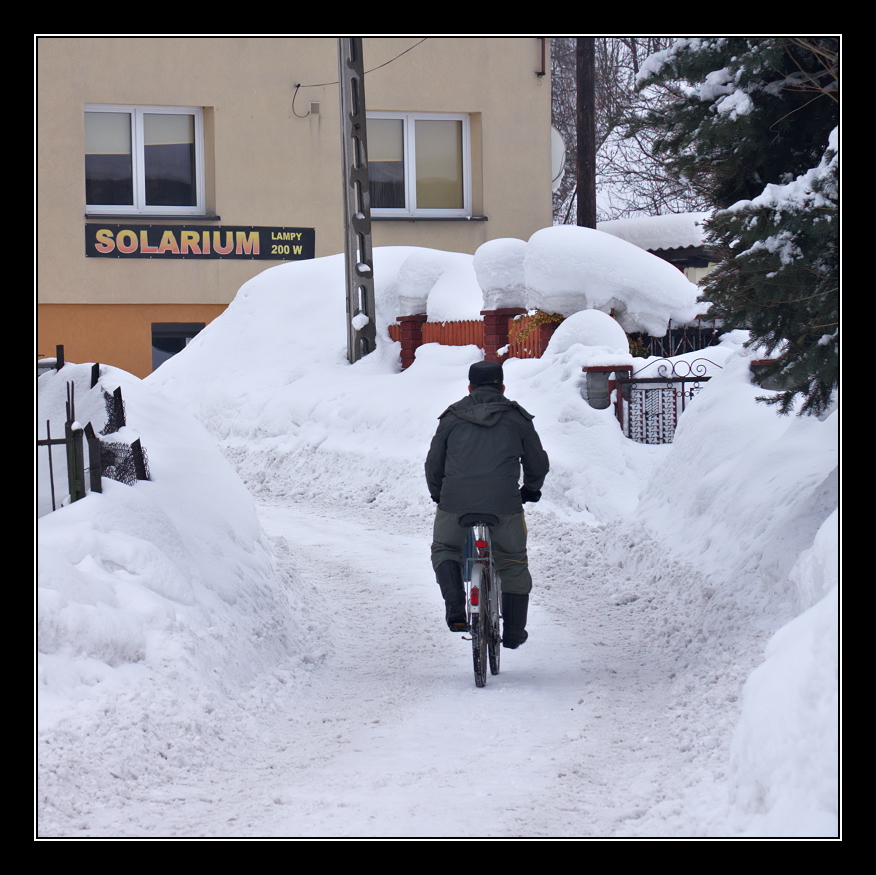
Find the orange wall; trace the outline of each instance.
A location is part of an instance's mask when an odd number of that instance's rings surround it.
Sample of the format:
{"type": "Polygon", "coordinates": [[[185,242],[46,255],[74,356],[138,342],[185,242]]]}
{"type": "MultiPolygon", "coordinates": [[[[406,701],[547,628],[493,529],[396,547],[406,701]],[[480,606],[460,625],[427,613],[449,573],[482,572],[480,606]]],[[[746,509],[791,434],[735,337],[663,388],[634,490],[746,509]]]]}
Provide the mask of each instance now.
{"type": "Polygon", "coordinates": [[[227,308],[225,304],[40,304],[37,313],[37,356],[54,356],[58,344],[64,345],[65,361],[80,363],[99,362],[120,368],[142,378],[152,373],[152,356],[151,327],[153,322],[211,322],[227,308]]]}

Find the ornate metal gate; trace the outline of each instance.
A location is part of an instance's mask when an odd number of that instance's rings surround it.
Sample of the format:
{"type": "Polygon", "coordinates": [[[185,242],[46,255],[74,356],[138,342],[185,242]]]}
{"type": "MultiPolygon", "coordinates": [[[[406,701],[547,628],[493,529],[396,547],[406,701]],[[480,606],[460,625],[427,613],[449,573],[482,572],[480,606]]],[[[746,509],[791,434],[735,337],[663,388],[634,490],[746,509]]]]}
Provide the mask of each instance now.
{"type": "Polygon", "coordinates": [[[700,358],[693,361],[680,360],[675,362],[665,359],[652,362],[635,373],[617,373],[618,404],[617,412],[624,434],[637,442],[651,444],[671,443],[680,417],[689,402],[710,378],[708,374],[709,367],[722,367],[707,359],[700,358]]]}

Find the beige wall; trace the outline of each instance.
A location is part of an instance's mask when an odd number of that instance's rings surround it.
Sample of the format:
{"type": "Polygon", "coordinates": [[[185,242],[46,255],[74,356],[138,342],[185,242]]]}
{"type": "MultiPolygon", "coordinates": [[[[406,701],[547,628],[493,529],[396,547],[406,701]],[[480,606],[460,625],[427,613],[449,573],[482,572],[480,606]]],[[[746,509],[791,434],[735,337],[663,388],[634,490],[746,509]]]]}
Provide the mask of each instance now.
{"type": "MultiPolygon", "coordinates": [[[[208,213],[219,217],[218,225],[315,227],[317,257],[343,251],[337,52],[337,39],[325,37],[143,37],[48,37],[37,40],[38,236],[38,301],[44,304],[158,305],[171,304],[227,305],[243,282],[277,262],[224,260],[101,259],[84,257],[84,104],[204,106],[208,213]],[[319,113],[307,115],[311,102],[319,102],[319,113]]],[[[551,223],[550,162],[550,80],[536,75],[541,65],[541,44],[537,38],[440,38],[390,37],[364,40],[366,104],[369,110],[466,112],[472,114],[474,210],[489,221],[373,221],[373,245],[416,245],[473,253],[485,240],[509,236],[524,238],[551,223]]],[[[126,217],[107,221],[148,223],[146,217],[126,217]]],[[[171,225],[184,221],[161,219],[160,224],[171,225]]],[[[76,331],[88,331],[88,319],[76,331]]]]}

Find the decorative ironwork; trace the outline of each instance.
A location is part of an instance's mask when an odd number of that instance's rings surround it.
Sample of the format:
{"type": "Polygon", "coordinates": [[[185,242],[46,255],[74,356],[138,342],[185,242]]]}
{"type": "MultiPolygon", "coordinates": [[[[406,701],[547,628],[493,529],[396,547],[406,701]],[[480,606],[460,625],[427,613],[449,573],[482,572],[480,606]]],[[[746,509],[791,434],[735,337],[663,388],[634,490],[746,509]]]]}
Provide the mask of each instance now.
{"type": "Polygon", "coordinates": [[[666,359],[650,362],[638,371],[628,376],[618,373],[617,380],[620,397],[626,404],[620,415],[622,427],[626,436],[640,443],[663,444],[672,442],[679,419],[690,401],[710,378],[709,367],[721,369],[719,364],[704,358],[699,358],[692,361],[682,360],[673,361],[666,359]]]}

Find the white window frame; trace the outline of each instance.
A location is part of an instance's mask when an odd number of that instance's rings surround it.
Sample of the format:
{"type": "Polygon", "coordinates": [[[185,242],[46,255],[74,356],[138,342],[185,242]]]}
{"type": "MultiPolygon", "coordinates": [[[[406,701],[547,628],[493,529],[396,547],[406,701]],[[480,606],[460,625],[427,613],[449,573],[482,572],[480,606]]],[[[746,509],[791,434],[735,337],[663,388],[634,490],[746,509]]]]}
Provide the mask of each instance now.
{"type": "Polygon", "coordinates": [[[205,202],[204,128],[203,107],[85,104],[85,112],[104,112],[127,113],[131,115],[131,133],[133,188],[133,203],[129,205],[86,204],[86,214],[129,215],[202,216],[206,214],[205,202]],[[183,206],[147,205],[145,190],[144,128],[143,117],[147,113],[193,115],[195,131],[195,184],[196,204],[183,206]]]}
{"type": "Polygon", "coordinates": [[[472,213],[472,198],[471,141],[470,114],[464,113],[385,112],[384,112],[368,112],[366,118],[402,120],[404,124],[405,208],[377,208],[372,205],[371,212],[372,217],[402,217],[421,218],[470,217],[472,213]],[[415,123],[419,120],[449,120],[462,122],[462,161],[463,207],[458,209],[439,208],[434,209],[419,208],[416,202],[416,160],[415,123]]]}

